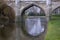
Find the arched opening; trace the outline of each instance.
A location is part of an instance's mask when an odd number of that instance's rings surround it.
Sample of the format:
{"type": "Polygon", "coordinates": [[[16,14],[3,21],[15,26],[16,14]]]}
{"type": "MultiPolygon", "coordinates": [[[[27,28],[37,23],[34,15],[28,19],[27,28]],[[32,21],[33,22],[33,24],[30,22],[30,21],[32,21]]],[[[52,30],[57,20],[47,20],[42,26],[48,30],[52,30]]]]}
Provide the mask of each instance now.
{"type": "Polygon", "coordinates": [[[25,15],[25,12],[30,11],[28,12],[36,12],[40,14],[39,16],[45,16],[45,13],[43,9],[39,6],[34,4],[31,4],[29,5],[22,10],[21,16],[25,15]],[[33,11],[33,10],[34,10],[35,11],[33,11]]]}
{"type": "Polygon", "coordinates": [[[60,6],[56,8],[52,11],[51,20],[59,20],[60,18],[60,6]]]}
{"type": "Polygon", "coordinates": [[[60,15],[60,6],[56,8],[52,11],[52,15],[60,15]]]}
{"type": "Polygon", "coordinates": [[[38,36],[45,31],[44,27],[45,29],[44,25],[45,27],[44,23],[47,24],[45,23],[46,19],[43,17],[41,16],[45,16],[45,14],[44,10],[40,7],[34,4],[32,4],[28,6],[23,9],[21,15],[22,23],[21,21],[22,25],[21,23],[22,26],[21,26],[23,33],[27,35],[28,36],[36,36],[34,37],[38,36]]]}

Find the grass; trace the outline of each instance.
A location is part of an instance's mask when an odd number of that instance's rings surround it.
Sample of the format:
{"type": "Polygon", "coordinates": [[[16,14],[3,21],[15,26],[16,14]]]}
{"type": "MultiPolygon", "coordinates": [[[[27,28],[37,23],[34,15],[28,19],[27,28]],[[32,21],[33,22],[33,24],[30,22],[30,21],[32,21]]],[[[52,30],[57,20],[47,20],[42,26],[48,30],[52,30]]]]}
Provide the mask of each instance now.
{"type": "Polygon", "coordinates": [[[49,20],[48,29],[47,35],[45,40],[60,40],[60,16],[52,16],[52,18],[50,22],[49,20]]]}

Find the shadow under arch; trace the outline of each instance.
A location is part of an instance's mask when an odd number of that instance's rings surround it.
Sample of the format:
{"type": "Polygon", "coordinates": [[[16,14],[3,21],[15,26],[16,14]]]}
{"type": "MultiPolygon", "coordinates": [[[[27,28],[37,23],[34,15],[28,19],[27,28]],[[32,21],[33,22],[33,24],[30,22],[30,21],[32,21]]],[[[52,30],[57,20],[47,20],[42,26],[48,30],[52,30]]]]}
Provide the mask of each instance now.
{"type": "Polygon", "coordinates": [[[57,14],[57,9],[60,9],[60,6],[59,6],[54,9],[52,11],[53,14],[57,14]]]}
{"type": "Polygon", "coordinates": [[[60,6],[59,6],[55,8],[54,8],[51,13],[51,20],[59,20],[60,14],[60,6]]]}
{"type": "MultiPolygon", "coordinates": [[[[24,23],[25,25],[23,17],[25,15],[25,11],[30,8],[34,6],[35,6],[42,10],[44,14],[44,16],[46,16],[44,10],[39,6],[35,4],[31,4],[29,5],[22,10],[21,15],[21,27],[22,31],[25,35],[30,37],[34,37],[35,36],[30,35],[27,33],[25,28],[23,27],[25,26],[24,23]]],[[[40,35],[36,36],[35,37],[39,37],[40,35]]],[[[45,30],[44,29],[44,31],[45,31],[45,30]]]]}

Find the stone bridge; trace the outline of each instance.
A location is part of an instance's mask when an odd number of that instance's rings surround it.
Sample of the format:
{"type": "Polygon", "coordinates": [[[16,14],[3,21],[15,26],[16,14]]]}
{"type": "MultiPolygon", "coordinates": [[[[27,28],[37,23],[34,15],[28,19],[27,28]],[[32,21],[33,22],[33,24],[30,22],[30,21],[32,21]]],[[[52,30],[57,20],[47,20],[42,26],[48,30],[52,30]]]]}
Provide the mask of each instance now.
{"type": "MultiPolygon", "coordinates": [[[[29,5],[33,4],[37,5],[42,8],[45,12],[46,16],[49,16],[49,12],[51,12],[56,8],[60,6],[60,2],[52,2],[52,4],[51,5],[47,5],[46,2],[42,2],[38,1],[32,2],[20,1],[18,4],[18,8],[16,8],[15,1],[7,2],[9,1],[5,2],[10,6],[16,10],[14,11],[18,11],[16,14],[16,18],[17,16],[16,21],[19,21],[17,19],[19,15],[20,18],[21,12],[22,10],[29,5]]],[[[20,40],[20,29],[21,31],[20,25],[16,25],[16,33],[15,35],[14,33],[15,37],[16,40],[20,40]]],[[[20,20],[20,19],[19,18],[19,20],[20,20]]],[[[17,23],[16,22],[16,24],[17,24],[17,23]]],[[[23,36],[24,36],[24,35],[23,34],[23,36]]]]}

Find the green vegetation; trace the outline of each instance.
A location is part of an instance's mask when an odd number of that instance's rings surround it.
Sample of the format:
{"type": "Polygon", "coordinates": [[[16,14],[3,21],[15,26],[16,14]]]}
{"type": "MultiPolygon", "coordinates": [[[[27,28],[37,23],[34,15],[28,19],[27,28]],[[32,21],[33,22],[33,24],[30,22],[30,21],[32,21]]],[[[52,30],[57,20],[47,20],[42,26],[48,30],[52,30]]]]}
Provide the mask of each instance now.
{"type": "Polygon", "coordinates": [[[50,21],[48,25],[48,30],[47,35],[45,40],[60,40],[60,14],[59,16],[55,15],[53,16],[52,16],[50,21]]]}

